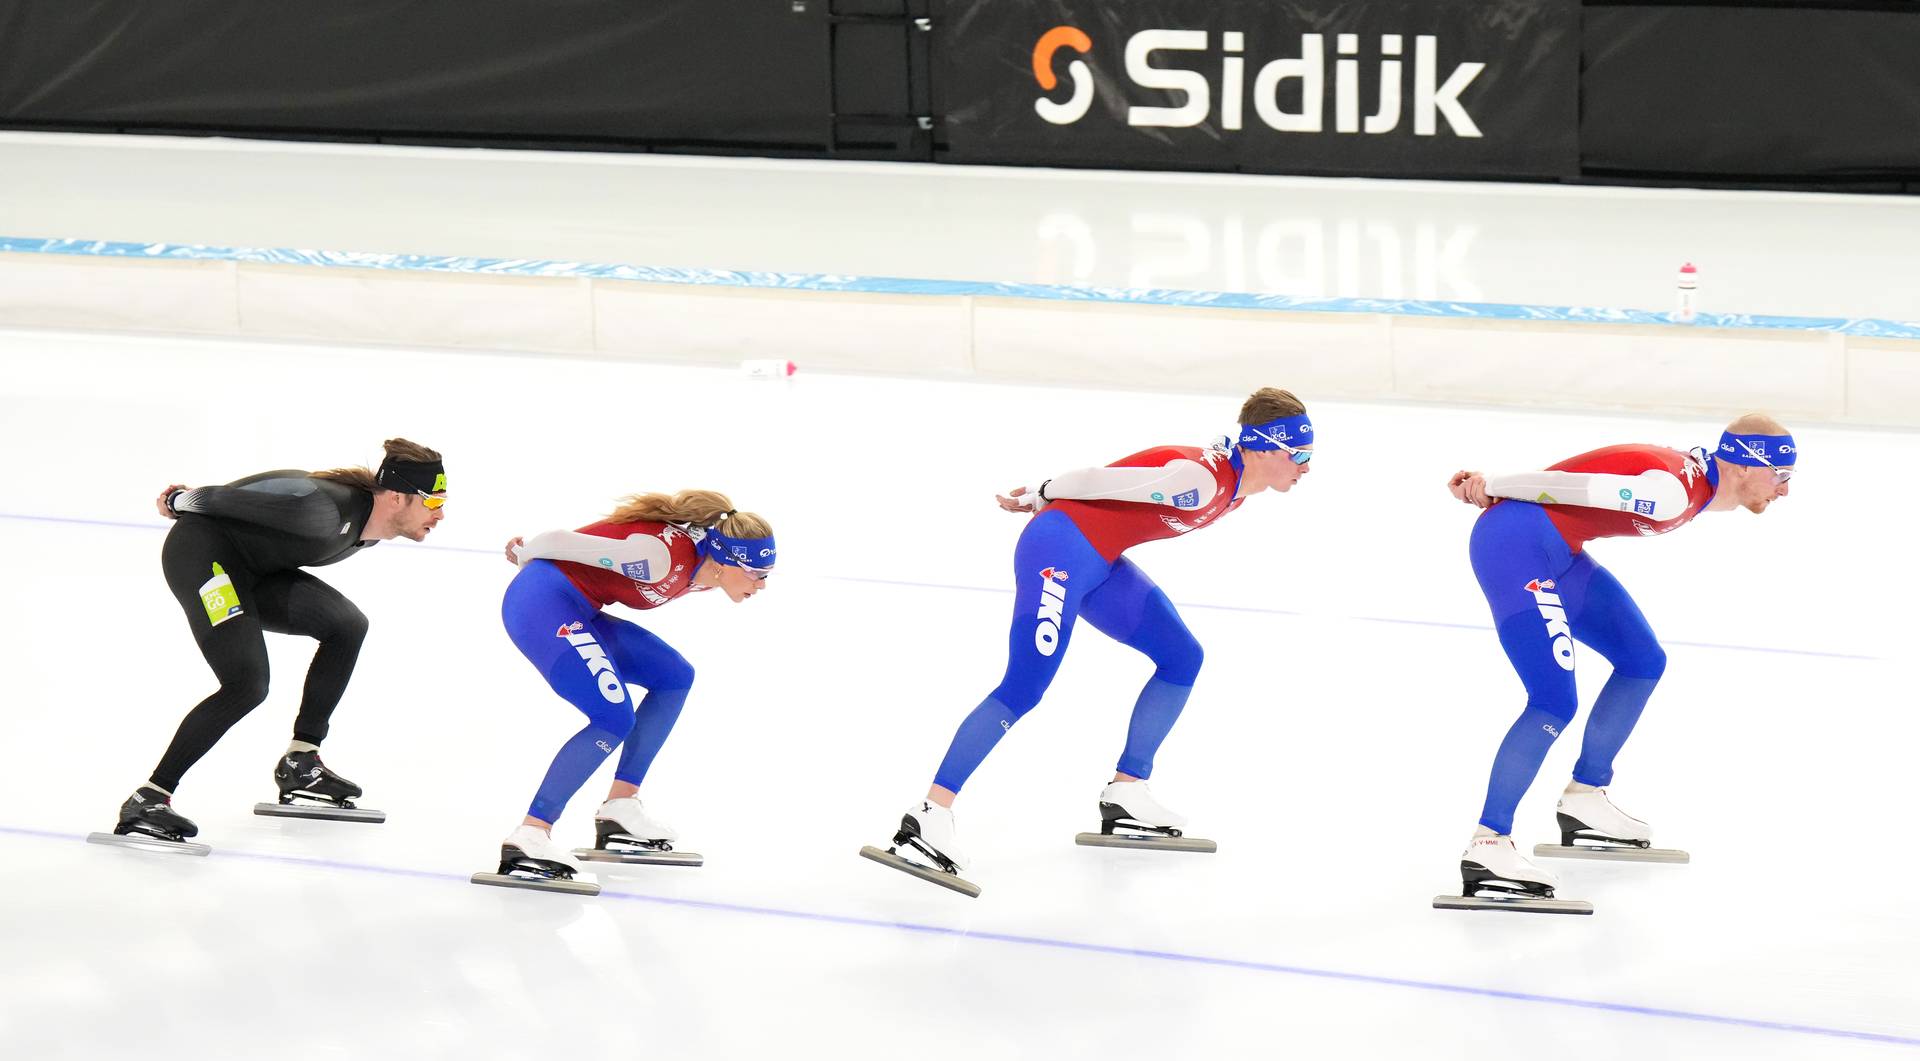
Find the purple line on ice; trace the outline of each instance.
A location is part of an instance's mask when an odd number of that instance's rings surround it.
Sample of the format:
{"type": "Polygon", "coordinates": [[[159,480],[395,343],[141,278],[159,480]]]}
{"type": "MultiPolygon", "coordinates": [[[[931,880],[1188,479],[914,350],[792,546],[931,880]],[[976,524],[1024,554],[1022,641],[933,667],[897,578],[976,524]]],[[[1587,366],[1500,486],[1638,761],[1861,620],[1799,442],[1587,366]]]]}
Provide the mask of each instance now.
{"type": "MultiPolygon", "coordinates": [[[[920,923],[611,890],[603,889],[598,899],[634,902],[856,927],[884,929],[1016,945],[1392,987],[1761,1030],[1920,1047],[1920,1037],[1794,1023],[1489,988],[1339,970],[966,929],[920,923]]],[[[215,848],[213,857],[467,884],[468,876],[463,874],[215,848]]],[[[83,841],[82,835],[0,825],[0,834],[69,842],[83,841]]]]}

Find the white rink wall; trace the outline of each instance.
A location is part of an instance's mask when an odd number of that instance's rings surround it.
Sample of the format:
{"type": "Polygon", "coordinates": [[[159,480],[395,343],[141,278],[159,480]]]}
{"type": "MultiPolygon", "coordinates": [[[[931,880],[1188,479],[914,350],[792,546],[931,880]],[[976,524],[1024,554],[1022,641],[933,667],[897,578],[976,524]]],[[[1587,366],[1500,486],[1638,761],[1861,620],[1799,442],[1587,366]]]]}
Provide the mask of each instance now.
{"type": "Polygon", "coordinates": [[[581,355],[694,364],[782,356],[814,369],[1155,389],[1236,390],[1278,379],[1317,398],[1394,399],[1722,416],[1757,408],[1800,422],[1920,427],[1920,339],[1872,337],[1810,328],[1684,325],[1230,308],[1064,298],[828,290],[426,269],[12,253],[0,255],[0,326],[581,355]]]}
{"type": "Polygon", "coordinates": [[[1920,197],[1301,178],[457,149],[0,132],[0,326],[561,354],[699,364],[786,355],[806,368],[1155,390],[1234,391],[1280,379],[1313,398],[1389,399],[1714,416],[1763,407],[1793,421],[1920,427],[1920,297],[1910,249],[1920,243],[1920,197]],[[1669,322],[1680,262],[1700,264],[1698,323],[1669,322]]]}

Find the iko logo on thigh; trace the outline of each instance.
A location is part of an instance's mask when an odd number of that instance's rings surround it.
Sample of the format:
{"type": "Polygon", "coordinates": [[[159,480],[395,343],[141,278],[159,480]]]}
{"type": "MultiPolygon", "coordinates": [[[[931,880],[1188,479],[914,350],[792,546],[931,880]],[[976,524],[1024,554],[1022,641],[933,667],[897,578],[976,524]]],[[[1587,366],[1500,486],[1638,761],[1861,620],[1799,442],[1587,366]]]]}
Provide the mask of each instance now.
{"type": "Polygon", "coordinates": [[[1069,578],[1066,570],[1049,566],[1040,573],[1043,582],[1034,635],[1036,649],[1042,656],[1051,656],[1057,649],[1066,589],[1062,584],[1069,578]]]}
{"type": "Polygon", "coordinates": [[[1534,595],[1540,614],[1546,621],[1546,627],[1556,661],[1562,669],[1569,671],[1574,670],[1574,649],[1569,626],[1561,598],[1553,592],[1556,583],[1550,579],[1538,579],[1527,582],[1525,589],[1534,595]]]}
{"type": "Polygon", "coordinates": [[[612,703],[623,703],[626,699],[626,691],[611,663],[591,633],[584,632],[584,625],[580,620],[559,627],[555,636],[567,641],[586,663],[590,672],[594,675],[603,698],[612,703]]]}

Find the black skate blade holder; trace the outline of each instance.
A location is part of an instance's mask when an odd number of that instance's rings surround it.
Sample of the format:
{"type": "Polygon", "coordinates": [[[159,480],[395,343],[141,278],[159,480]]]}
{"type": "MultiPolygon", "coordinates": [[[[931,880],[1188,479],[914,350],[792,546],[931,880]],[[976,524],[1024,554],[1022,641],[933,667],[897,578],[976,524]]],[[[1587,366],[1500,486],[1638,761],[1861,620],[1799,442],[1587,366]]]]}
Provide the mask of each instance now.
{"type": "Polygon", "coordinates": [[[278,803],[255,803],[253,813],[262,816],[371,823],[384,823],[387,817],[385,811],[355,807],[350,800],[337,803],[300,799],[284,795],[278,803]]]}
{"type": "Polygon", "coordinates": [[[978,898],[981,893],[980,886],[961,877],[955,872],[925,866],[907,859],[895,853],[895,849],[882,850],[869,844],[859,849],[861,857],[877,862],[928,882],[972,898],[978,898]]]}
{"type": "Polygon", "coordinates": [[[666,866],[699,867],[704,864],[703,856],[696,853],[673,850],[669,847],[635,846],[608,846],[591,848],[578,848],[573,850],[574,857],[584,862],[626,865],[662,865],[666,866]]]}
{"type": "Polygon", "coordinates": [[[596,839],[594,848],[578,848],[573,850],[574,857],[585,862],[631,865],[660,865],[698,867],[704,864],[704,857],[693,852],[675,851],[668,840],[642,839],[621,831],[617,823],[607,819],[596,819],[596,839]]]}
{"type": "Polygon", "coordinates": [[[1124,809],[1115,804],[1102,802],[1100,808],[1102,815],[1101,831],[1097,833],[1085,832],[1076,834],[1075,843],[1080,846],[1207,853],[1217,853],[1217,843],[1212,840],[1185,836],[1179,828],[1147,825],[1128,818],[1124,809]]]}
{"type": "Polygon", "coordinates": [[[1581,915],[1591,915],[1594,911],[1592,904],[1586,901],[1533,897],[1529,896],[1459,895],[1434,896],[1432,908],[1443,910],[1496,911],[1581,915]]]}
{"type": "Polygon", "coordinates": [[[1684,850],[1655,848],[1619,843],[1558,844],[1536,844],[1533,850],[1534,857],[1623,862],[1685,864],[1690,863],[1690,854],[1684,850]]]}
{"type": "Polygon", "coordinates": [[[87,843],[144,850],[150,850],[197,856],[207,856],[211,851],[211,846],[182,839],[178,840],[167,839],[135,831],[124,834],[108,832],[92,832],[86,838],[87,843]]]}
{"type": "Polygon", "coordinates": [[[597,896],[601,890],[598,883],[574,880],[572,868],[561,862],[532,858],[515,845],[503,844],[497,873],[479,872],[469,877],[472,884],[590,896],[597,896]]]}
{"type": "Polygon", "coordinates": [[[482,872],[473,874],[470,879],[470,883],[498,887],[590,896],[597,896],[601,890],[597,883],[555,877],[549,878],[508,874],[482,872]]]}
{"type": "Polygon", "coordinates": [[[1608,861],[1679,864],[1690,863],[1690,856],[1685,850],[1653,848],[1645,841],[1612,838],[1590,829],[1581,821],[1562,812],[1555,815],[1562,836],[1560,845],[1539,844],[1534,847],[1534,856],[1608,861]]]}

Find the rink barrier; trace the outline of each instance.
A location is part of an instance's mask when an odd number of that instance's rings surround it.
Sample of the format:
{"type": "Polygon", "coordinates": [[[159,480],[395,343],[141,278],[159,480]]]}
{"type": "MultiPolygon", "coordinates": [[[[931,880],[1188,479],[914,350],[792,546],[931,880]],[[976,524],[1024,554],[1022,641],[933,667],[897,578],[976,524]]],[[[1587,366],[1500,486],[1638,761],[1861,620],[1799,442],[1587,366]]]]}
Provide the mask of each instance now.
{"type": "Polygon", "coordinates": [[[1685,325],[1658,311],[1424,300],[1335,298],[597,264],[559,261],[0,237],[0,325],[569,354],[724,364],[777,354],[811,368],[1190,391],[1240,390],[1275,380],[1321,398],[1414,400],[1719,415],[1759,408],[1799,421],[1920,426],[1920,321],[1704,313],[1685,325]]]}

